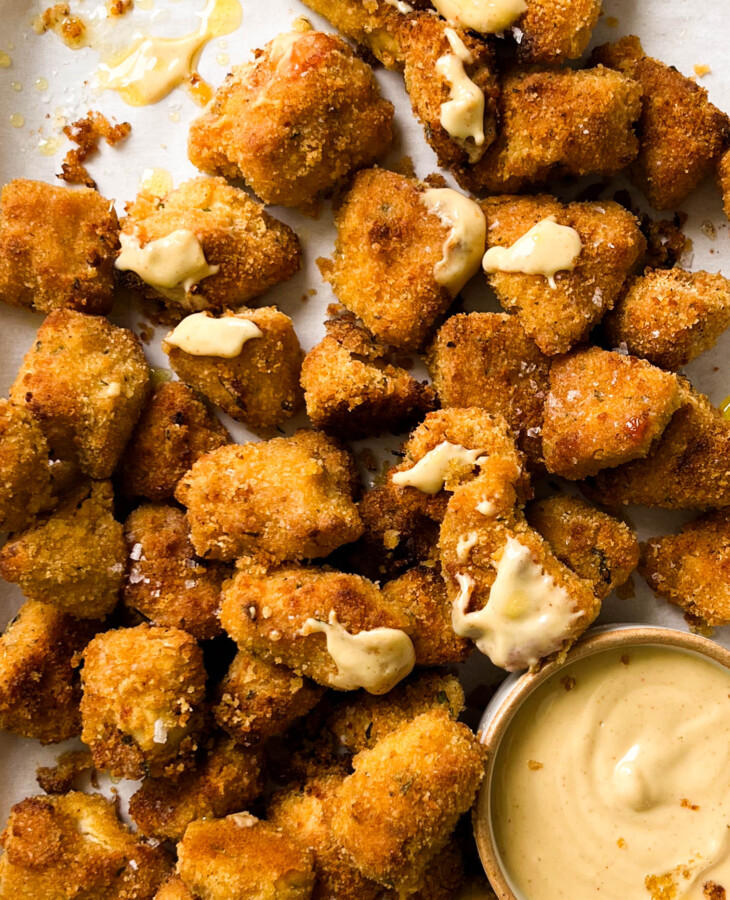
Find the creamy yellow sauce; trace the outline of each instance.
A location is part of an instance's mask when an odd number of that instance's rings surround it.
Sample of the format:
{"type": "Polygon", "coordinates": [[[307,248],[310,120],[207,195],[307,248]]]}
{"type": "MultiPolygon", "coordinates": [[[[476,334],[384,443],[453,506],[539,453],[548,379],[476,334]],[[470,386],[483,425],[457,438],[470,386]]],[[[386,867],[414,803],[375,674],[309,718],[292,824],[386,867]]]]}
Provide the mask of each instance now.
{"type": "Polygon", "coordinates": [[[263,337],[263,333],[253,321],[240,316],[227,316],[215,318],[203,313],[195,313],[184,318],[176,328],[165,337],[165,344],[176,347],[193,356],[205,356],[231,359],[239,356],[246,342],[263,337]]]}
{"type": "Polygon", "coordinates": [[[730,671],[698,655],[671,648],[643,647],[606,651],[568,665],[535,690],[518,711],[498,751],[492,783],[491,821],[504,867],[518,895],[525,900],[618,900],[706,900],[707,894],[704,885],[730,888],[730,671]]]}
{"type": "Polygon", "coordinates": [[[485,254],[483,260],[484,271],[488,274],[493,274],[498,272],[540,275],[546,278],[552,288],[556,288],[555,275],[560,271],[573,271],[583,248],[581,237],[575,229],[557,224],[555,216],[549,216],[534,226],[510,247],[491,247],[485,254]]]}
{"type": "Polygon", "coordinates": [[[486,242],[486,220],[482,211],[477,203],[459,192],[448,188],[425,190],[420,196],[421,201],[431,213],[437,216],[445,226],[449,228],[449,233],[444,244],[442,258],[434,268],[434,276],[438,284],[443,285],[454,298],[479,269],[479,265],[486,242]]]}
{"type": "Polygon", "coordinates": [[[424,493],[434,495],[444,488],[445,481],[451,469],[457,466],[475,466],[484,452],[480,449],[474,450],[447,441],[443,441],[427,453],[410,469],[395,473],[392,477],[392,482],[399,486],[412,486],[424,493]]]}
{"type": "Polygon", "coordinates": [[[483,125],[484,119],[485,100],[482,90],[470,79],[465,70],[465,65],[474,64],[474,57],[458,35],[453,29],[447,28],[445,34],[453,52],[441,56],[436,63],[436,69],[450,87],[449,99],[442,104],[440,110],[440,123],[449,135],[466,150],[472,164],[482,157],[485,138],[483,125]]]}
{"type": "Polygon", "coordinates": [[[528,8],[525,0],[432,0],[434,6],[438,12],[452,24],[477,31],[483,34],[498,33],[513,25],[528,8]]]}

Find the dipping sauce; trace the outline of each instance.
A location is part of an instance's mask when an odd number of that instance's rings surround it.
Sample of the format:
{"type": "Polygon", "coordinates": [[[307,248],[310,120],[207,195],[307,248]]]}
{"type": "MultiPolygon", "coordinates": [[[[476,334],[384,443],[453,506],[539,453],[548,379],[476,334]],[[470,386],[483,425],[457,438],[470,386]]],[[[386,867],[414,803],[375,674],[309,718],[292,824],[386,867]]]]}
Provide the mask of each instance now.
{"type": "Polygon", "coordinates": [[[700,655],[669,647],[644,646],[604,651],[561,668],[521,704],[498,748],[492,781],[491,816],[494,838],[505,872],[515,894],[525,900],[589,900],[704,900],[730,896],[730,670],[700,655]]]}

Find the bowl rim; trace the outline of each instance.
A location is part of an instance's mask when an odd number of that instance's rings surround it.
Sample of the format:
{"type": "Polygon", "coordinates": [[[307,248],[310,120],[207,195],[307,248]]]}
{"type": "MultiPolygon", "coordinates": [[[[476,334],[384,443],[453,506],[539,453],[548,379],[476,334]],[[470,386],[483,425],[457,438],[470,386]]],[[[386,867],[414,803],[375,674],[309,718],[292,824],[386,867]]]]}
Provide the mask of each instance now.
{"type": "Polygon", "coordinates": [[[491,786],[497,752],[502,739],[521,704],[533,691],[568,664],[605,651],[622,647],[654,645],[672,647],[696,653],[706,657],[730,669],[730,650],[710,639],[696,634],[658,625],[613,624],[592,629],[579,639],[563,660],[553,660],[534,672],[528,672],[506,679],[500,696],[500,689],[486,709],[479,727],[478,737],[486,749],[485,775],[472,812],[474,834],[482,865],[498,900],[522,900],[513,891],[504,873],[494,840],[490,814],[491,786]]]}

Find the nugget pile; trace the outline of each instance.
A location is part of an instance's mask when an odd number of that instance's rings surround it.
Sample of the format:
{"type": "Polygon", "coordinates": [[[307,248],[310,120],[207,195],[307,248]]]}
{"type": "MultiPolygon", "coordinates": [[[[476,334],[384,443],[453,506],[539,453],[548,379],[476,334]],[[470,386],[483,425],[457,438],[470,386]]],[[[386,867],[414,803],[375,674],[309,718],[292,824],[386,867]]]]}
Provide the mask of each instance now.
{"type": "Polygon", "coordinates": [[[684,271],[656,249],[657,229],[614,200],[565,201],[547,192],[561,178],[626,173],[656,209],[676,208],[705,177],[715,172],[730,212],[730,121],[695,82],[645,53],[635,36],[594,50],[585,67],[566,67],[584,54],[600,12],[600,1],[529,0],[504,6],[444,0],[305,0],[360,48],[299,20],[231,72],[189,134],[189,158],[204,173],[163,195],[143,186],[121,221],[99,193],[16,179],[0,197],[0,300],[45,315],[0,412],[0,575],[20,588],[26,600],[0,639],[0,727],[48,745],[79,737],[83,745],[37,776],[45,793],[16,803],[0,839],[0,897],[64,900],[393,900],[493,896],[476,863],[467,818],[484,776],[484,754],[477,736],[460,719],[467,703],[453,668],[477,650],[510,672],[561,659],[637,567],[657,595],[682,608],[695,629],[730,624],[730,422],[678,370],[712,346],[730,323],[730,283],[719,274],[684,271]],[[331,257],[317,262],[337,298],[322,340],[304,355],[291,319],[265,297],[300,268],[303,249],[296,233],[228,179],[240,179],[264,202],[311,213],[333,196],[336,234],[331,257]],[[368,58],[399,72],[427,141],[463,190],[377,166],[394,144],[393,104],[382,98],[368,58]],[[138,336],[106,319],[118,286],[132,290],[148,313],[171,322],[162,346],[177,381],[151,371],[138,336]],[[620,507],[634,504],[702,512],[681,531],[639,544],[620,507]],[[365,488],[349,440],[409,432],[392,466],[365,488]],[[74,789],[89,768],[140,782],[128,807],[135,828],[124,826],[110,800],[74,789]],[[476,276],[495,293],[503,312],[462,312],[458,294],[476,276]],[[234,444],[216,409],[249,427],[261,439],[234,444]],[[412,354],[421,354],[431,380],[419,381],[412,373],[412,354]],[[281,428],[305,410],[310,425],[281,428]]]}

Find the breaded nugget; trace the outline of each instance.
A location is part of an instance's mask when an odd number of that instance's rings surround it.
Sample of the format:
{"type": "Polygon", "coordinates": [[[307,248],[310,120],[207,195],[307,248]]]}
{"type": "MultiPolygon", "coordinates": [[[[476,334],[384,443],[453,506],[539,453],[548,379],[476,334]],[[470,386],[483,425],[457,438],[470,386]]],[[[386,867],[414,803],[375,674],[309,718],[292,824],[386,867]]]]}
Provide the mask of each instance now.
{"type": "Polygon", "coordinates": [[[52,505],[51,471],[49,465],[49,448],[40,426],[27,410],[10,404],[6,399],[0,399],[0,531],[17,531],[27,527],[32,523],[35,515],[52,505]]]}
{"type": "Polygon", "coordinates": [[[146,777],[141,786],[130,799],[129,812],[141,833],[162,840],[180,840],[190,822],[201,818],[221,817],[247,808],[263,792],[262,758],[260,752],[238,747],[230,737],[219,734],[201,751],[195,769],[185,773],[178,779],[146,777]]]}
{"type": "Polygon", "coordinates": [[[679,534],[654,538],[643,544],[639,570],[655,593],[684,610],[691,621],[715,627],[730,625],[730,514],[727,510],[706,514],[684,526],[679,534]]]}
{"type": "Polygon", "coordinates": [[[641,112],[641,87],[636,81],[615,71],[600,66],[593,69],[549,71],[513,70],[502,79],[499,107],[500,135],[479,162],[472,167],[456,166],[453,173],[462,187],[477,193],[516,193],[528,187],[540,185],[558,176],[612,175],[624,168],[637,157],[639,146],[633,127],[641,112]]]}
{"type": "Polygon", "coordinates": [[[518,21],[513,33],[518,40],[517,57],[524,64],[559,65],[568,60],[578,59],[587,47],[601,11],[602,0],[528,0],[527,10],[518,21]]]}
{"type": "Polygon", "coordinates": [[[499,271],[488,275],[487,279],[505,310],[515,312],[526,334],[534,339],[541,351],[550,356],[567,352],[571,347],[587,338],[592,328],[614,304],[627,277],[641,261],[647,247],[635,216],[615,202],[563,204],[547,194],[533,197],[506,197],[490,198],[482,203],[488,226],[487,246],[509,248],[540,222],[551,216],[559,225],[575,229],[583,247],[572,271],[559,271],[552,283],[543,275],[499,271]]]}
{"type": "Polygon", "coordinates": [[[277,900],[310,900],[314,882],[313,857],[310,851],[270,823],[258,820],[244,812],[221,819],[203,819],[191,823],[178,847],[178,873],[193,895],[210,900],[250,900],[254,898],[277,900]]]}
{"type": "Polygon", "coordinates": [[[10,401],[29,410],[38,421],[53,452],[63,459],[76,462],[84,473],[95,479],[108,478],[114,470],[143,407],[148,391],[149,369],[138,338],[132,332],[110,324],[106,319],[69,310],[57,310],[48,315],[38,330],[33,346],[26,355],[10,392],[10,401]]]}
{"type": "Polygon", "coordinates": [[[567,495],[557,495],[532,504],[526,508],[526,521],[548,542],[557,558],[584,579],[590,581],[597,596],[602,599],[627,581],[639,562],[639,544],[635,533],[625,522],[613,517],[578,498],[567,495]]]}
{"type": "Polygon", "coordinates": [[[230,436],[226,429],[212,413],[194,390],[181,382],[166,382],[157,386],[148,399],[120,462],[118,474],[122,491],[128,498],[141,497],[158,502],[173,497],[178,482],[199,457],[230,442],[230,436]]]}
{"type": "Polygon", "coordinates": [[[631,170],[631,178],[643,191],[653,206],[661,210],[675,209],[713,171],[730,135],[730,118],[709,102],[707,91],[693,80],[684,76],[676,69],[646,55],[637,36],[626,36],[614,45],[607,44],[595,49],[592,59],[626,74],[638,82],[642,92],[643,108],[637,127],[640,144],[639,156],[631,170]]]}
{"type": "Polygon", "coordinates": [[[672,370],[681,368],[713,346],[720,335],[730,325],[730,282],[720,274],[711,274],[703,271],[691,273],[679,268],[646,270],[643,276],[630,280],[628,289],[613,311],[603,320],[602,327],[607,339],[612,347],[625,346],[631,354],[645,358],[655,365],[672,370]]]}
{"type": "Polygon", "coordinates": [[[337,236],[333,260],[318,260],[323,277],[331,284],[340,302],[362,319],[367,328],[382,342],[403,349],[418,349],[468,279],[478,270],[484,247],[483,217],[477,206],[456,192],[436,194],[418,180],[380,169],[370,169],[357,175],[336,216],[337,236]],[[466,229],[453,244],[454,226],[446,206],[440,211],[429,206],[429,198],[444,198],[465,203],[475,218],[463,223],[466,229]]]}
{"type": "Polygon", "coordinates": [[[392,141],[393,105],[382,98],[370,67],[357,58],[349,46],[338,36],[303,29],[278,36],[257,53],[255,61],[232,69],[205,113],[191,124],[188,147],[190,161],[204,172],[243,179],[265,203],[294,207],[310,207],[320,194],[338,185],[359,168],[372,164],[389,149],[392,141]]]}
{"type": "Polygon", "coordinates": [[[373,341],[365,329],[350,314],[324,323],[328,334],[306,356],[302,365],[301,382],[304,390],[307,413],[315,426],[347,439],[373,436],[387,431],[396,432],[402,431],[435,406],[435,393],[429,385],[417,381],[404,369],[394,364],[386,347],[373,341]]]}
{"type": "Polygon", "coordinates": [[[44,744],[61,742],[79,734],[81,730],[79,706],[81,695],[78,673],[73,664],[75,654],[83,649],[96,630],[92,623],[80,621],[64,615],[49,605],[30,600],[25,602],[0,639],[0,725],[2,729],[27,738],[35,738],[44,744]]]}
{"type": "Polygon", "coordinates": [[[572,480],[579,480],[607,468],[614,468],[631,460],[646,457],[652,445],[661,435],[682,402],[678,378],[641,359],[592,347],[575,351],[554,361],[551,368],[549,393],[545,407],[542,436],[547,470],[572,480]]]}
{"type": "Polygon", "coordinates": [[[154,896],[154,900],[196,900],[196,898],[188,889],[182,880],[177,874],[173,874],[159,889],[154,896]]]}
{"type": "Polygon", "coordinates": [[[293,560],[326,556],[338,547],[359,537],[363,528],[352,499],[357,483],[357,475],[351,455],[332,440],[317,432],[302,429],[293,436],[256,443],[223,447],[199,459],[177,487],[176,498],[187,507],[192,541],[197,554],[207,559],[234,559],[248,554],[266,561],[293,560]]]}
{"type": "Polygon", "coordinates": [[[231,572],[222,564],[205,562],[196,556],[190,540],[186,515],[176,507],[149,504],[138,508],[131,513],[125,522],[125,536],[129,562],[122,594],[123,603],[130,609],[136,611],[152,624],[179,628],[188,632],[199,640],[211,639],[221,632],[218,614],[222,584],[231,572]]]}
{"type": "Polygon", "coordinates": [[[206,675],[201,651],[192,636],[178,629],[144,625],[98,634],[85,649],[82,676],[83,695],[81,705],[83,727],[82,740],[90,747],[96,766],[116,776],[136,779],[146,775],[176,777],[192,764],[203,722],[206,675]]]}
{"type": "MultiPolygon", "coordinates": [[[[301,266],[301,250],[298,238],[290,227],[269,215],[262,206],[241,190],[227,184],[223,178],[198,177],[183,184],[163,197],[143,189],[134,202],[127,206],[127,217],[123,220],[121,237],[122,253],[117,263],[122,283],[141,291],[145,297],[185,311],[208,309],[217,312],[245,304],[271,287],[291,277],[301,266]],[[208,268],[216,270],[195,281],[196,273],[194,263],[189,272],[178,271],[182,276],[174,287],[158,281],[164,270],[145,257],[155,249],[163,259],[166,239],[181,232],[196,239],[208,268]],[[163,242],[140,254],[140,246],[143,250],[159,240],[163,242]]],[[[177,266],[182,264],[177,250],[177,266]]]]}
{"type": "Polygon", "coordinates": [[[85,794],[74,791],[64,795],[29,797],[13,806],[7,825],[0,838],[5,851],[0,860],[0,899],[5,900],[106,900],[152,900],[157,889],[167,876],[171,867],[169,856],[163,849],[146,844],[128,830],[117,816],[114,803],[99,794],[85,794]]]}
{"type": "Polygon", "coordinates": [[[465,726],[454,722],[446,710],[431,710],[404,724],[386,736],[371,749],[362,751],[353,759],[354,773],[345,779],[333,800],[332,831],[336,839],[365,876],[404,893],[417,888],[433,856],[443,849],[461,814],[470,808],[484,773],[482,748],[474,734],[465,726]]]}
{"type": "Polygon", "coordinates": [[[435,855],[424,871],[419,884],[411,894],[407,895],[418,900],[453,900],[464,881],[464,867],[461,849],[456,839],[452,837],[440,852],[435,855]]]}
{"type": "Polygon", "coordinates": [[[5,580],[18,584],[25,595],[54,606],[60,611],[81,618],[102,619],[116,607],[123,581],[126,556],[122,525],[113,518],[113,492],[110,482],[86,482],[70,494],[46,520],[12,537],[0,550],[0,573],[5,580]]]}
{"type": "Polygon", "coordinates": [[[717,174],[718,182],[723,198],[723,204],[726,217],[730,218],[730,150],[726,150],[721,156],[719,161],[717,174]]]}
{"type": "Polygon", "coordinates": [[[272,306],[252,310],[242,310],[235,314],[228,313],[216,321],[226,323],[229,319],[253,322],[260,333],[243,344],[239,353],[232,357],[199,354],[183,340],[180,347],[174,343],[176,330],[163,341],[162,348],[169,357],[171,367],[181,380],[194,387],[233,418],[257,430],[278,425],[292,417],[303,405],[300,375],[303,354],[291,319],[272,306]]]}
{"type": "Polygon", "coordinates": [[[541,432],[544,402],[548,392],[550,363],[531,338],[526,335],[517,317],[490,313],[473,313],[452,316],[439,330],[426,355],[428,369],[442,407],[480,407],[492,415],[503,416],[514,433],[531,469],[541,469],[543,465],[541,432]]]}
{"type": "Polygon", "coordinates": [[[108,313],[112,305],[114,261],[119,248],[119,225],[113,204],[94,190],[86,189],[73,190],[36,181],[18,179],[5,184],[0,195],[0,299],[7,304],[46,313],[59,309],[71,309],[100,315],[108,313]]]}
{"type": "Polygon", "coordinates": [[[254,746],[273,736],[284,734],[294,721],[310,712],[324,694],[323,689],[285,667],[263,659],[259,659],[245,652],[238,652],[225,676],[216,689],[216,704],[213,708],[213,714],[218,725],[226,731],[239,743],[245,746],[254,746]]]}

